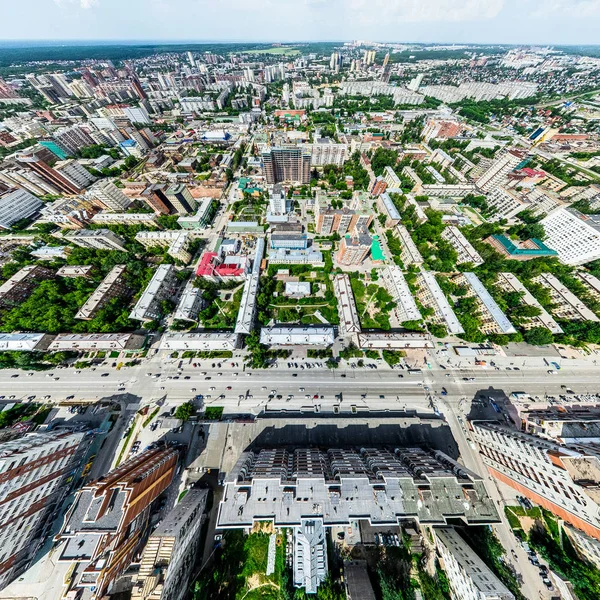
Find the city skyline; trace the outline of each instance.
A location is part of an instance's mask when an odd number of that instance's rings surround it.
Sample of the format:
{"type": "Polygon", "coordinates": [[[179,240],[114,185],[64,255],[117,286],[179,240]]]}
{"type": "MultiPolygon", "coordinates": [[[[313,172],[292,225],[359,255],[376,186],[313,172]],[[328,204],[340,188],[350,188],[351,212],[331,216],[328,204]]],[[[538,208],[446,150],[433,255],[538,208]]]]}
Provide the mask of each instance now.
{"type": "Polygon", "coordinates": [[[22,20],[24,4],[4,6],[5,40],[33,40],[122,41],[124,37],[131,41],[188,41],[192,40],[253,41],[312,41],[360,39],[420,43],[550,44],[558,45],[597,43],[596,29],[600,23],[600,0],[556,0],[550,3],[533,0],[518,3],[514,0],[470,0],[464,3],[453,0],[435,0],[425,4],[414,1],[389,3],[382,0],[317,0],[283,1],[263,0],[257,5],[234,0],[216,5],[200,0],[153,0],[146,2],[131,0],[125,7],[115,0],[25,0],[28,19],[22,20]],[[122,34],[126,31],[136,32],[133,36],[122,34]],[[203,35],[203,31],[210,31],[212,36],[203,35]],[[186,19],[178,19],[185,12],[186,19]]]}

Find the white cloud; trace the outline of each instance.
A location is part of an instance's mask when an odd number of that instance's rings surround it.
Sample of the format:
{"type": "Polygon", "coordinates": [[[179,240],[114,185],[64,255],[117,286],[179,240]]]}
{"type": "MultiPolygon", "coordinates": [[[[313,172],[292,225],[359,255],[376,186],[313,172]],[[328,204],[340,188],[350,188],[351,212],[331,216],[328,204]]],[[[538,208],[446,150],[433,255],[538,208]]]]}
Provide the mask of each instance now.
{"type": "Polygon", "coordinates": [[[558,16],[572,18],[583,18],[596,17],[600,16],[600,0],[551,0],[547,1],[541,0],[531,13],[531,16],[538,18],[548,17],[550,16],[554,17],[558,16]]]}
{"type": "Polygon", "coordinates": [[[90,9],[97,5],[99,0],[53,0],[57,5],[62,6],[79,5],[80,8],[85,10],[90,9]]]}
{"type": "Polygon", "coordinates": [[[354,13],[361,23],[386,22],[437,22],[441,21],[452,22],[477,21],[493,19],[499,14],[504,5],[504,0],[385,0],[348,0],[347,5],[350,13],[354,13]]]}

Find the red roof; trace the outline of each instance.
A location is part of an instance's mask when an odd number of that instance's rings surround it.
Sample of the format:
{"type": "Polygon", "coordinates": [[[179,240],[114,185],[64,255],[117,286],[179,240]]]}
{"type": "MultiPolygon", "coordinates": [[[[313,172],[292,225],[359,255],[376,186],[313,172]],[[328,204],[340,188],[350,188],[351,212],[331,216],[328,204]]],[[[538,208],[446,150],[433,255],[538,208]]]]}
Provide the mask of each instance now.
{"type": "Polygon", "coordinates": [[[202,256],[196,272],[197,277],[208,276],[212,276],[215,270],[214,264],[214,260],[218,255],[214,252],[205,252],[202,256]]]}

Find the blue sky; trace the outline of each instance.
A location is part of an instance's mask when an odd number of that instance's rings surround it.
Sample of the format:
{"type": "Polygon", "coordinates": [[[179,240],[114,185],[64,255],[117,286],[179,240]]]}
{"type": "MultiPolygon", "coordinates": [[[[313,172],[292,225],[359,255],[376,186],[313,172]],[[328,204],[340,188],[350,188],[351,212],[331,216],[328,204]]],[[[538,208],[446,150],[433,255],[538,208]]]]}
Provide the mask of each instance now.
{"type": "Polygon", "coordinates": [[[22,39],[131,40],[202,40],[277,41],[366,39],[384,41],[565,44],[600,44],[600,0],[0,0],[1,27],[0,40],[22,39]]]}

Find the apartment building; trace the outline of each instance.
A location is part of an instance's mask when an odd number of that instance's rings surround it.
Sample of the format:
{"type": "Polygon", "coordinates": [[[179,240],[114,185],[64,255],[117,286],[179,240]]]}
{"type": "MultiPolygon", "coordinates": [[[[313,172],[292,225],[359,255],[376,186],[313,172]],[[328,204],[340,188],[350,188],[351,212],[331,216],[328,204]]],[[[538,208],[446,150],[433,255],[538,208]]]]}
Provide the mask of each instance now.
{"type": "Polygon", "coordinates": [[[417,321],[422,319],[422,316],[413,297],[412,293],[400,268],[395,265],[390,265],[381,270],[381,278],[383,283],[390,294],[393,298],[396,305],[394,312],[399,322],[402,323],[406,321],[417,321]]]}
{"type": "Polygon", "coordinates": [[[130,293],[130,288],[126,283],[124,275],[126,270],[126,265],[116,265],[106,276],[88,299],[79,310],[75,316],[76,319],[87,320],[93,319],[101,309],[105,307],[111,299],[118,297],[125,296],[130,293]]]}
{"type": "Polygon", "coordinates": [[[112,180],[104,179],[96,182],[86,193],[86,197],[101,204],[103,208],[115,211],[124,211],[131,205],[132,201],[128,196],[124,194],[122,190],[114,184],[112,180]]]}
{"type": "Polygon", "coordinates": [[[531,208],[529,204],[520,193],[514,190],[504,187],[497,186],[491,189],[486,196],[486,202],[493,213],[489,220],[495,222],[504,219],[510,220],[523,210],[531,208]]]}
{"type": "Polygon", "coordinates": [[[190,581],[200,553],[201,533],[206,517],[205,513],[208,491],[204,489],[192,489],[188,490],[185,496],[168,514],[148,539],[141,558],[139,569],[131,595],[131,600],[184,600],[188,592],[190,581]]]}
{"type": "Polygon", "coordinates": [[[454,528],[434,528],[434,536],[436,549],[449,583],[452,600],[514,600],[514,596],[470,547],[454,528]]]}
{"type": "Polygon", "coordinates": [[[384,192],[377,197],[377,208],[386,216],[385,227],[390,228],[396,226],[400,223],[401,219],[400,215],[395,205],[389,195],[390,194],[384,192]]]}
{"type": "Polygon", "coordinates": [[[84,166],[74,159],[70,159],[55,163],[53,168],[74,183],[73,184],[82,189],[86,188],[98,179],[90,173],[84,166]]]}
{"type": "Polygon", "coordinates": [[[58,334],[49,346],[49,351],[53,352],[66,351],[73,351],[80,352],[98,350],[113,350],[117,351],[132,350],[138,350],[143,347],[145,339],[144,335],[133,334],[129,333],[112,333],[108,334],[58,334]]]}
{"type": "Polygon", "coordinates": [[[392,333],[380,331],[372,332],[360,332],[357,337],[359,349],[368,350],[402,350],[418,348],[433,348],[434,346],[429,335],[422,333],[392,333]]]}
{"type": "Polygon", "coordinates": [[[0,286],[0,308],[7,308],[15,306],[19,304],[29,297],[40,281],[45,280],[54,279],[56,275],[54,271],[37,265],[29,265],[21,269],[0,286]]]}
{"type": "Polygon", "coordinates": [[[299,146],[273,146],[262,153],[263,171],[267,184],[271,185],[276,183],[285,182],[300,184],[310,184],[311,158],[311,154],[306,152],[299,146]]]}
{"type": "Polygon", "coordinates": [[[580,272],[575,274],[581,281],[588,291],[596,300],[600,300],[600,279],[599,279],[590,273],[586,272],[580,272]]]}
{"type": "Polygon", "coordinates": [[[597,215],[585,215],[573,209],[559,208],[541,220],[546,234],[545,243],[548,247],[557,251],[560,261],[568,265],[581,265],[596,260],[600,258],[600,221],[597,215]]]}
{"type": "Polygon", "coordinates": [[[86,432],[54,431],[55,432],[29,433],[0,443],[0,589],[5,587],[27,569],[35,555],[50,533],[50,528],[70,488],[69,481],[81,463],[92,437],[86,432]]]}
{"type": "Polygon", "coordinates": [[[554,306],[552,310],[554,315],[560,319],[570,320],[591,321],[597,322],[600,321],[597,315],[575,296],[567,287],[560,282],[557,277],[549,273],[543,273],[532,280],[545,288],[549,291],[554,306]]]}
{"type": "Polygon", "coordinates": [[[525,153],[515,149],[501,151],[482,175],[475,181],[478,188],[485,192],[491,192],[505,182],[509,173],[513,171],[526,157],[525,153]]]}
{"type": "Polygon", "coordinates": [[[170,202],[167,198],[164,192],[166,185],[154,184],[149,186],[141,192],[140,197],[150,208],[154,210],[157,215],[164,214],[166,215],[171,213],[173,208],[170,202]]]}
{"type": "Polygon", "coordinates": [[[334,292],[337,297],[338,307],[338,311],[340,318],[340,332],[344,335],[360,333],[361,329],[361,325],[356,306],[354,295],[351,286],[350,280],[348,274],[336,274],[333,280],[334,292]]]}
{"type": "Polygon", "coordinates": [[[92,597],[101,598],[110,591],[113,583],[127,569],[138,550],[148,526],[152,504],[169,486],[174,476],[179,456],[175,448],[148,450],[126,461],[103,477],[86,485],[78,491],[73,503],[67,511],[60,537],[64,542],[60,548],[59,561],[78,563],[78,579],[73,583],[73,588],[85,588],[92,597]]]}
{"type": "Polygon", "coordinates": [[[596,540],[600,540],[600,506],[597,491],[600,481],[600,454],[595,444],[575,444],[562,445],[510,429],[495,422],[476,421],[471,423],[474,440],[491,475],[596,540]]]}
{"type": "Polygon", "coordinates": [[[197,205],[197,212],[193,215],[188,215],[180,216],[177,222],[181,228],[186,230],[203,229],[210,225],[217,209],[217,203],[211,198],[200,198],[197,205]]]}
{"type": "Polygon", "coordinates": [[[106,229],[97,229],[95,230],[84,230],[72,231],[64,235],[64,239],[73,244],[85,248],[104,250],[113,250],[127,252],[124,240],[110,230],[106,229]]]}
{"type": "Polygon", "coordinates": [[[521,294],[521,300],[525,305],[537,308],[540,312],[538,316],[528,318],[520,325],[526,329],[530,329],[536,327],[542,327],[548,329],[554,334],[560,334],[564,332],[555,320],[543,307],[519,280],[516,276],[511,273],[498,273],[497,284],[503,291],[510,293],[515,292],[521,294]]]}
{"type": "Polygon", "coordinates": [[[117,225],[142,225],[146,227],[158,227],[157,218],[156,214],[152,213],[133,213],[127,212],[121,213],[101,212],[94,215],[91,219],[91,223],[99,225],[108,225],[112,224],[117,225]]]}
{"type": "Polygon", "coordinates": [[[434,312],[433,316],[429,318],[432,322],[444,326],[451,335],[459,335],[465,332],[446,297],[437,281],[434,273],[421,269],[417,277],[417,285],[418,291],[417,296],[422,305],[433,310],[434,312]]]}
{"type": "MultiPolygon", "coordinates": [[[[341,237],[349,233],[354,233],[357,228],[368,228],[372,222],[373,216],[371,212],[361,210],[357,208],[346,207],[333,209],[328,198],[319,197],[315,203],[315,232],[324,235],[330,235],[337,232],[341,237]]],[[[355,206],[354,202],[351,206],[355,206]]]]}
{"type": "Polygon", "coordinates": [[[78,125],[71,126],[60,129],[54,134],[54,138],[58,145],[63,148],[71,155],[76,155],[78,151],[85,147],[95,144],[94,140],[88,133],[88,132],[78,125]]]}
{"type": "Polygon", "coordinates": [[[334,165],[341,168],[348,156],[348,145],[344,143],[335,143],[326,138],[318,138],[314,144],[303,144],[302,149],[305,153],[310,154],[312,167],[321,167],[327,165],[334,165]]]}
{"type": "Polygon", "coordinates": [[[198,314],[203,305],[202,290],[194,285],[193,278],[186,285],[182,293],[174,315],[174,320],[192,321],[196,321],[198,317],[198,314]]]}
{"type": "Polygon", "coordinates": [[[82,190],[79,186],[74,184],[71,180],[52,167],[35,153],[30,154],[21,154],[16,157],[16,161],[19,166],[23,167],[22,175],[25,179],[29,179],[28,171],[32,172],[34,183],[39,179],[49,185],[52,193],[79,194],[82,190]]]}
{"type": "Polygon", "coordinates": [[[19,221],[30,218],[37,214],[43,206],[42,201],[38,198],[24,189],[10,189],[4,192],[0,191],[0,228],[7,229],[19,221]]]}
{"type": "Polygon", "coordinates": [[[481,331],[486,334],[509,334],[516,333],[516,330],[490,294],[483,285],[475,273],[470,272],[466,272],[454,277],[453,280],[467,289],[467,297],[471,297],[476,299],[479,311],[479,317],[481,321],[481,331]]]}
{"type": "Polygon", "coordinates": [[[233,351],[240,347],[241,336],[237,333],[226,331],[221,332],[213,331],[204,331],[192,333],[167,332],[162,336],[161,341],[160,349],[170,351],[184,351],[189,350],[212,351],[218,350],[233,351]]]}
{"type": "Polygon", "coordinates": [[[169,186],[165,191],[165,196],[173,208],[176,214],[182,215],[186,215],[196,210],[197,206],[197,202],[187,187],[182,184],[169,186]]]}
{"type": "Polygon", "coordinates": [[[480,254],[475,249],[458,228],[454,226],[448,226],[443,231],[441,235],[442,239],[448,241],[458,254],[457,260],[457,264],[466,263],[471,263],[475,266],[481,265],[484,261],[480,254]]]}
{"type": "Polygon", "coordinates": [[[346,234],[341,240],[339,252],[336,255],[336,259],[339,264],[348,266],[361,264],[369,255],[371,251],[373,241],[366,229],[355,230],[355,235],[346,234]]]}
{"type": "Polygon", "coordinates": [[[334,343],[335,337],[334,328],[325,326],[318,327],[302,326],[283,327],[275,326],[273,327],[262,327],[260,333],[260,342],[265,345],[272,346],[306,346],[329,347],[334,343]]]}
{"type": "Polygon", "coordinates": [[[165,230],[163,231],[143,231],[136,234],[135,240],[147,248],[154,247],[161,247],[168,248],[167,253],[174,258],[184,264],[189,264],[192,259],[192,254],[190,251],[193,240],[192,234],[188,231],[172,230],[165,230]]]}
{"type": "Polygon", "coordinates": [[[155,320],[161,316],[161,304],[162,300],[171,300],[176,296],[178,285],[175,269],[173,265],[163,264],[158,266],[151,280],[140,297],[129,316],[130,319],[139,320],[145,322],[155,320]]]}
{"type": "Polygon", "coordinates": [[[400,257],[405,267],[406,266],[415,265],[419,266],[423,264],[423,259],[407,228],[400,223],[396,226],[396,230],[401,246],[401,253],[400,257]]]}

